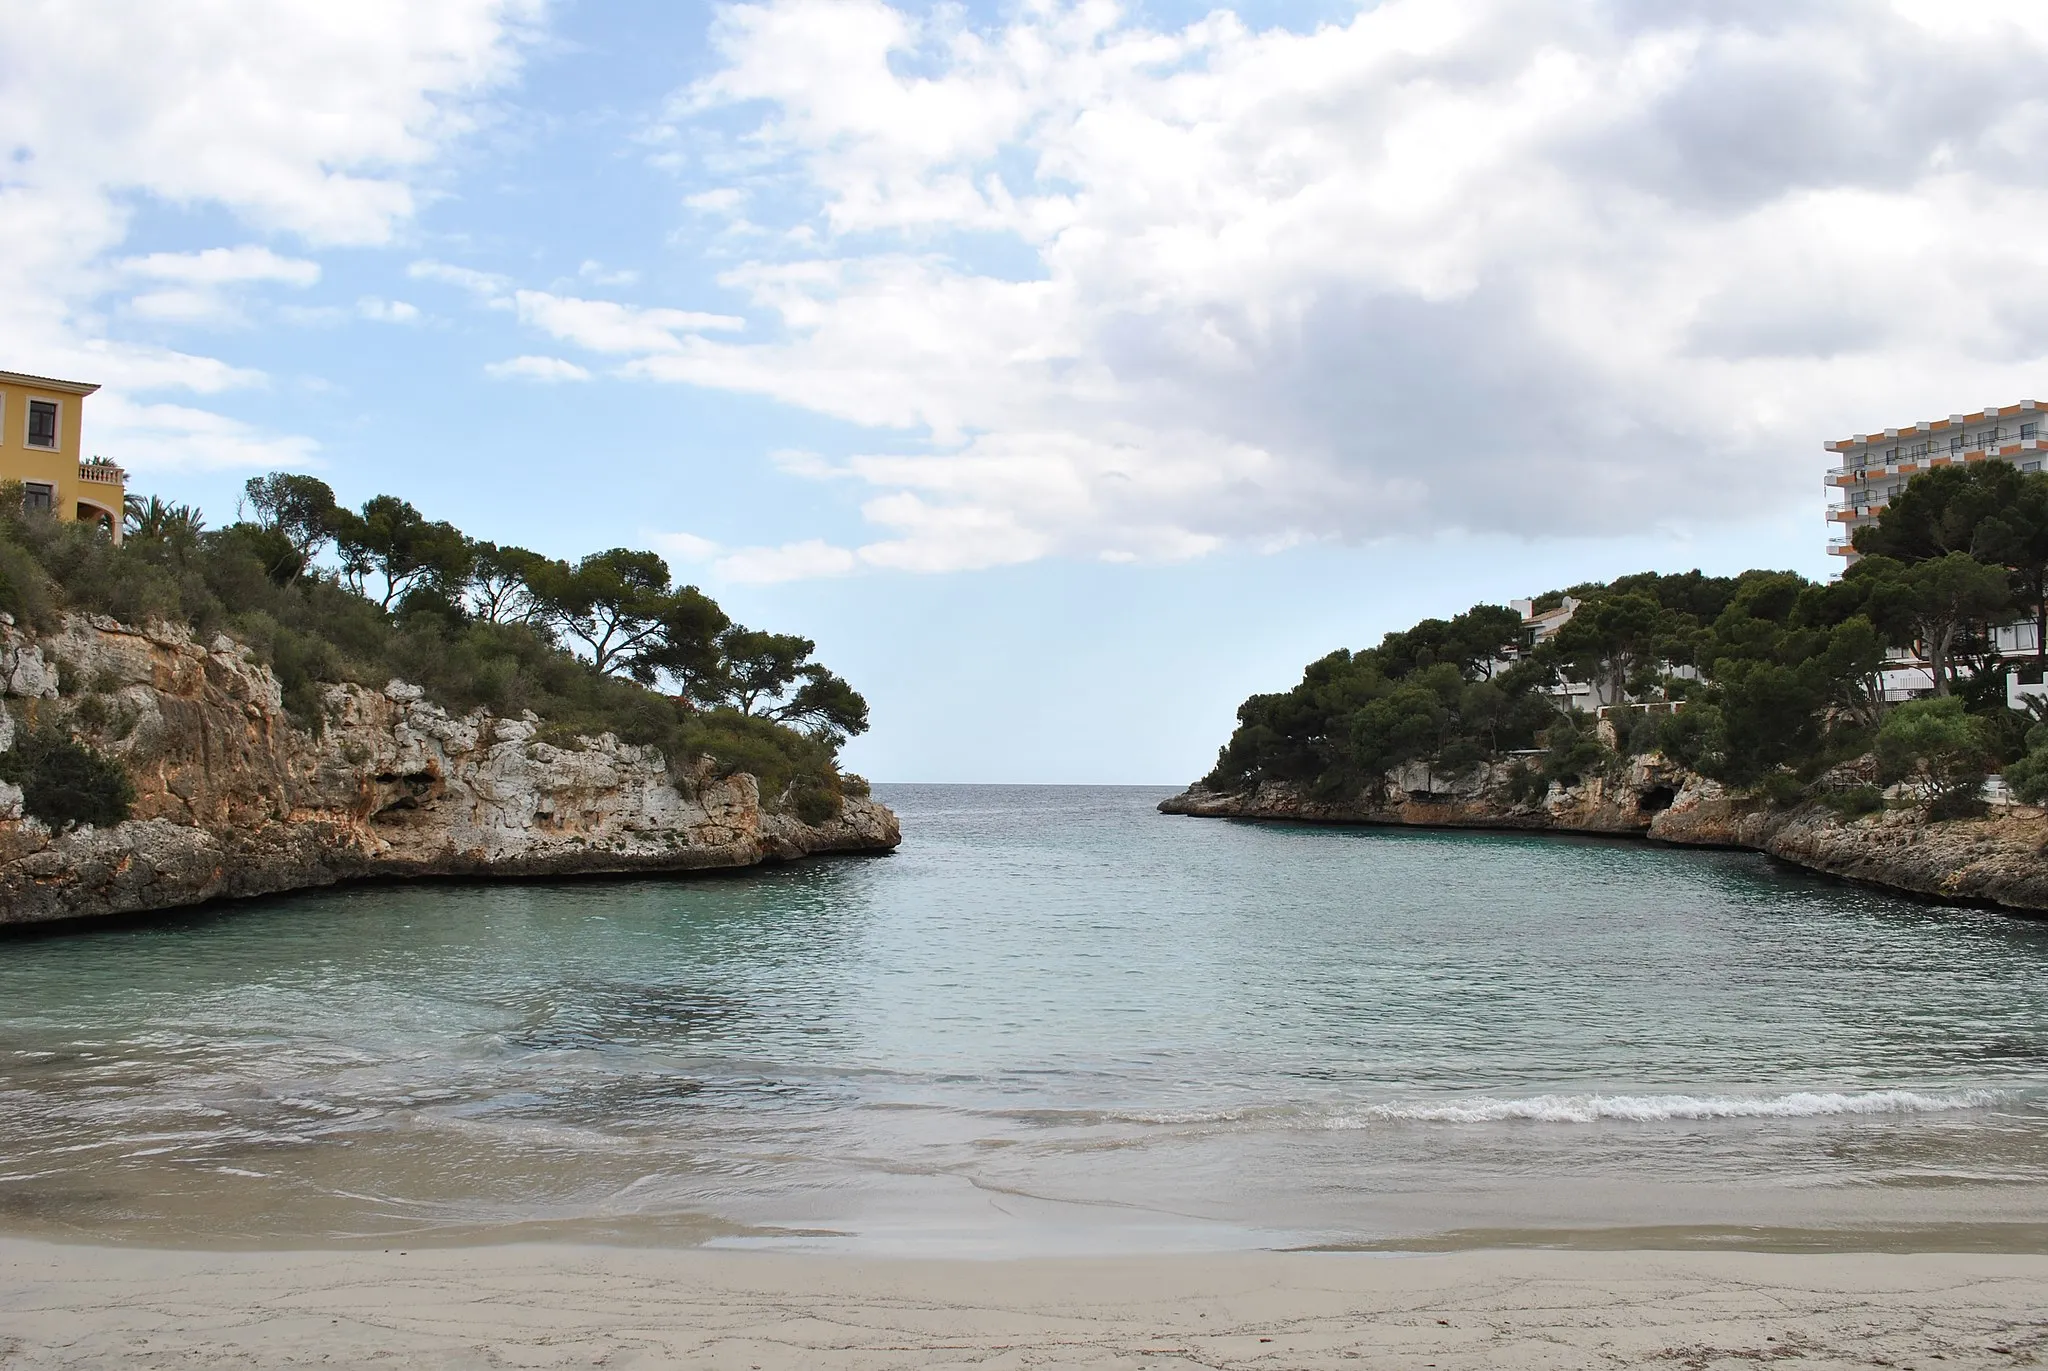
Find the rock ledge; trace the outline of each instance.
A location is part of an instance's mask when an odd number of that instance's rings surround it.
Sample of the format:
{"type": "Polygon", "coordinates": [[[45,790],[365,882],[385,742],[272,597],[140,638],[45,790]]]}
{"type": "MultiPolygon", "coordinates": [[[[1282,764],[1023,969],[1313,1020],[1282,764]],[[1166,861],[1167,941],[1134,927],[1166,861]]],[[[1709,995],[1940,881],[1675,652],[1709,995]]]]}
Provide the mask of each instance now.
{"type": "Polygon", "coordinates": [[[1626,777],[1611,781],[1597,778],[1577,787],[1553,786],[1539,803],[1515,804],[1503,795],[1504,768],[1481,769],[1453,784],[1415,767],[1393,778],[1381,803],[1316,801],[1297,786],[1270,781],[1245,794],[1222,794],[1196,785],[1158,805],[1167,814],[1321,823],[1500,829],[1631,836],[1677,845],[1751,849],[1816,872],[1913,895],[2033,914],[2048,912],[2048,812],[2029,806],[2001,806],[1982,819],[1930,822],[1916,814],[1893,811],[1848,820],[1820,803],[1782,811],[1727,792],[1720,785],[1653,756],[1635,759],[1626,777]]]}
{"type": "Polygon", "coordinates": [[[181,627],[124,625],[102,616],[68,616],[57,634],[35,642],[0,614],[0,752],[11,746],[17,725],[51,713],[85,724],[128,769],[138,790],[132,818],[116,827],[55,832],[22,812],[20,790],[0,782],[0,926],[136,913],[370,878],[441,876],[512,878],[733,868],[824,853],[891,851],[901,840],[896,816],[869,798],[848,796],[841,817],[813,826],[762,802],[755,778],[698,762],[675,780],[660,753],[603,736],[560,745],[540,739],[540,720],[500,718],[480,710],[459,717],[425,701],[420,688],[395,680],[381,690],[337,684],[323,693],[324,727],[317,738],[294,726],[284,712],[277,680],[244,647],[223,636],[202,647],[181,627]]]}

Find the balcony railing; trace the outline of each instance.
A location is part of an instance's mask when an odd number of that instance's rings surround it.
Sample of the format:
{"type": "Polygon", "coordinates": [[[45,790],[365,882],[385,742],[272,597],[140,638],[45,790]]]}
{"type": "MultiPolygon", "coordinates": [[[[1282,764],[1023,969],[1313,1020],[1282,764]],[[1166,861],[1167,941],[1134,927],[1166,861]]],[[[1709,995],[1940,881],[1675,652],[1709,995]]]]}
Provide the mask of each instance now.
{"type": "Polygon", "coordinates": [[[125,486],[125,471],[116,464],[110,462],[86,460],[79,463],[79,480],[84,481],[121,486],[125,486]]]}
{"type": "Polygon", "coordinates": [[[1839,485],[1851,484],[1865,476],[1880,476],[1899,473],[1902,468],[1911,467],[1914,475],[1938,463],[1973,462],[2015,451],[2041,450],[2048,445],[2033,432],[2029,432],[2015,441],[2007,434],[1981,440],[1974,440],[1962,448],[1937,449],[1929,453],[1914,454],[1904,450],[1896,458],[1884,453],[1872,453],[1855,463],[1828,468],[1826,474],[1827,483],[1839,485]]]}

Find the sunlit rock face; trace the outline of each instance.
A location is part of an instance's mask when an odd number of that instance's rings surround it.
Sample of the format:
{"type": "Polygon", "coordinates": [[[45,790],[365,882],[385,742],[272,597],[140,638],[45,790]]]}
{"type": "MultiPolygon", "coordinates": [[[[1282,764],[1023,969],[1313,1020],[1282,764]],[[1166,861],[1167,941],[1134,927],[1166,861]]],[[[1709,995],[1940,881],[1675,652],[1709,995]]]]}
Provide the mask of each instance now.
{"type": "Polygon", "coordinates": [[[395,680],[379,691],[352,684],[326,687],[317,736],[297,727],[284,712],[278,681],[244,646],[220,635],[202,646],[180,627],[123,625],[103,616],[73,616],[38,642],[9,620],[0,624],[0,751],[13,744],[22,727],[56,716],[125,766],[137,788],[131,819],[114,827],[56,832],[23,812],[19,788],[0,782],[0,924],[142,912],[357,879],[417,876],[520,877],[732,868],[823,853],[888,851],[901,840],[896,816],[868,798],[847,796],[841,816],[813,826],[763,800],[750,774],[721,775],[707,758],[673,771],[658,751],[603,737],[542,742],[538,718],[498,718],[481,709],[459,717],[426,701],[420,688],[395,680]]]}

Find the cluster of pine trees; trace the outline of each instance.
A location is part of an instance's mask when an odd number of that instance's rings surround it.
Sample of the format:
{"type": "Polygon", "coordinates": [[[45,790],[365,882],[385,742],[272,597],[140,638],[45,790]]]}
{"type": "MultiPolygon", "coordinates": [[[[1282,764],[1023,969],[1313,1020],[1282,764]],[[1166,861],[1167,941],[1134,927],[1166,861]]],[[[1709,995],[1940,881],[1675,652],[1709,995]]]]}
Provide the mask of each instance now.
{"type": "Polygon", "coordinates": [[[1913,482],[1854,543],[1861,556],[1837,582],[1818,584],[1792,572],[1752,571],[1729,577],[1646,573],[1551,593],[1536,609],[1580,601],[1569,622],[1540,646],[1530,644],[1519,613],[1482,604],[1449,620],[1428,620],[1360,652],[1339,651],[1311,665],[1292,691],[1251,697],[1205,785],[1234,793],[1271,779],[1301,784],[1325,800],[1383,796],[1391,772],[1420,761],[1447,777],[1508,759],[1511,786],[1524,796],[1618,766],[1628,755],[1656,750],[1701,773],[1788,803],[1814,794],[1853,808],[1876,805],[1876,788],[1825,783],[1842,762],[1871,757],[1880,783],[1902,783],[1944,814],[1969,809],[1989,771],[2002,770],[2024,800],[2048,799],[2048,731],[2034,713],[2007,708],[2007,673],[2048,667],[2048,474],[1987,463],[1939,469],[1913,482]],[[1562,707],[1564,682],[1596,683],[1606,701],[1676,705],[1675,711],[1623,711],[1610,746],[1587,715],[1562,707]],[[1901,650],[1928,663],[1930,698],[1887,701],[1884,667],[1901,650]],[[2016,663],[1999,654],[1995,628],[2018,620],[2037,624],[2034,650],[2016,663]]]}
{"type": "MultiPolygon", "coordinates": [[[[708,754],[729,770],[755,773],[770,799],[786,791],[809,821],[835,814],[849,783],[836,767],[839,746],[868,727],[868,705],[850,685],[815,660],[812,640],[740,626],[694,586],[676,584],[664,559],[649,551],[615,547],[569,562],[476,539],[388,494],[348,510],[317,477],[276,472],[248,481],[237,519],[215,530],[191,507],[130,498],[122,544],[100,530],[24,509],[18,491],[0,490],[0,607],[30,626],[47,627],[65,610],[101,612],[132,623],[155,618],[188,624],[202,639],[223,631],[251,645],[279,677],[287,709],[299,724],[318,731],[323,686],[348,680],[378,686],[395,676],[422,685],[436,702],[459,711],[482,705],[504,716],[532,710],[556,739],[606,732],[661,749],[674,766],[708,754]]],[[[15,759],[47,754],[75,766],[66,740],[48,739],[15,759]]],[[[67,691],[90,693],[91,683],[66,682],[67,691]]]]}

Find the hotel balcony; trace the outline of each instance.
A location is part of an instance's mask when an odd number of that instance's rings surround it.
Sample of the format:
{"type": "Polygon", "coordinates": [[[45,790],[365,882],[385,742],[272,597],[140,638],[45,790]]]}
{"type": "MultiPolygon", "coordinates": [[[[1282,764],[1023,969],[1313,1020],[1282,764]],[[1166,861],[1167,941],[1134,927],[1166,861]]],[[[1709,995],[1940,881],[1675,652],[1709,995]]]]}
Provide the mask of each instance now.
{"type": "Polygon", "coordinates": [[[2048,440],[2030,436],[2023,439],[1969,448],[1957,448],[1936,452],[1926,443],[1898,449],[1899,457],[1872,453],[1858,463],[1828,468],[1825,483],[1838,487],[1854,486],[1870,479],[1899,475],[1912,476],[1940,466],[1992,459],[2038,463],[2048,456],[2048,440]]]}

